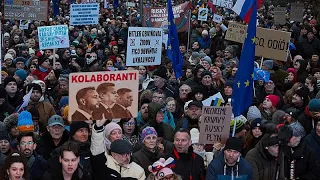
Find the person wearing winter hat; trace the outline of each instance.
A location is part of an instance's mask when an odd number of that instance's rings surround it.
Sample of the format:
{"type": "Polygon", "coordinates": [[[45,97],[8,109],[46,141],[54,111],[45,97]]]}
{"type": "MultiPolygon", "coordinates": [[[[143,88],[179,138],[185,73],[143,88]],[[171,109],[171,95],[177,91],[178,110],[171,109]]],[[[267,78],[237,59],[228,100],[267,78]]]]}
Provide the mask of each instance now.
{"type": "Polygon", "coordinates": [[[207,169],[207,168],[212,160],[213,160],[213,152],[206,152],[205,148],[205,144],[200,144],[199,141],[200,132],[199,131],[197,128],[192,128],[190,131],[191,139],[192,143],[193,151],[194,152],[203,158],[204,162],[205,169],[207,169]]]}
{"type": "Polygon", "coordinates": [[[122,130],[120,126],[117,123],[111,122],[107,124],[104,129],[104,145],[105,143],[104,149],[109,150],[110,150],[110,146],[112,142],[118,139],[122,139],[122,130]]]}
{"type": "Polygon", "coordinates": [[[208,56],[206,56],[202,58],[201,61],[201,65],[207,70],[209,70],[210,66],[211,68],[212,62],[212,61],[210,57],[208,56]]]}
{"type": "Polygon", "coordinates": [[[75,121],[77,122],[72,122],[70,126],[70,130],[69,135],[70,139],[71,139],[75,141],[80,143],[84,143],[88,142],[89,132],[89,126],[86,122],[82,121],[75,121]]]}
{"type": "Polygon", "coordinates": [[[200,54],[197,52],[192,52],[192,54],[189,59],[190,64],[194,66],[198,65],[200,61],[200,54]]]}
{"type": "Polygon", "coordinates": [[[170,157],[170,158],[167,159],[161,158],[148,167],[148,171],[151,172],[147,178],[146,180],[169,180],[167,179],[174,180],[180,180],[183,178],[177,174],[171,169],[175,167],[175,163],[174,159],[170,157]]]}
{"type": "Polygon", "coordinates": [[[66,97],[61,98],[59,102],[59,110],[61,114],[63,114],[64,108],[68,105],[69,101],[69,97],[66,96],[66,97]]]}
{"type": "Polygon", "coordinates": [[[49,96],[46,91],[47,90],[45,82],[41,80],[35,80],[31,82],[39,85],[40,85],[42,90],[42,95],[39,101],[42,102],[42,101],[47,102],[51,104],[55,103],[54,102],[54,101],[53,97],[49,96]]]}
{"type": "Polygon", "coordinates": [[[280,97],[275,95],[271,95],[273,94],[266,96],[264,101],[263,102],[260,106],[259,108],[262,116],[260,117],[265,120],[272,121],[272,116],[277,109],[276,107],[280,100],[280,97]]]}
{"type": "Polygon", "coordinates": [[[86,60],[85,59],[81,57],[77,57],[77,58],[71,60],[71,65],[75,67],[78,71],[79,72],[82,70],[85,65],[86,60]]]}
{"type": "Polygon", "coordinates": [[[18,87],[15,78],[9,76],[4,79],[4,84],[3,84],[5,88],[7,93],[8,103],[15,108],[16,108],[20,105],[23,100],[22,94],[19,90],[18,92],[18,87]]]}
{"type": "Polygon", "coordinates": [[[199,46],[200,44],[200,49],[205,49],[210,48],[210,44],[211,40],[209,34],[207,30],[203,30],[202,33],[202,37],[200,38],[198,38],[199,46]]]}
{"type": "MultiPolygon", "coordinates": [[[[236,52],[233,46],[229,45],[231,46],[227,46],[225,49],[224,54],[224,65],[228,64],[227,63],[232,61],[235,57],[236,56],[236,52]]],[[[240,62],[236,61],[236,65],[237,64],[240,62]]]]}
{"type": "Polygon", "coordinates": [[[13,59],[14,59],[12,55],[8,53],[4,56],[4,60],[5,62],[6,68],[14,67],[13,64],[13,59]]]}
{"type": "Polygon", "coordinates": [[[19,130],[17,128],[18,118],[19,114],[18,113],[14,113],[4,119],[3,123],[5,128],[5,131],[7,131],[10,139],[10,141],[14,141],[19,134],[19,130]]]}
{"type": "Polygon", "coordinates": [[[170,97],[177,98],[178,94],[177,90],[174,89],[168,82],[167,71],[166,67],[162,66],[160,66],[154,73],[154,81],[150,83],[149,84],[147,88],[148,89],[152,90],[150,91],[154,91],[157,89],[162,89],[165,93],[166,97],[170,97]]]}
{"type": "Polygon", "coordinates": [[[296,91],[292,98],[292,103],[293,107],[294,107],[300,111],[301,114],[305,109],[305,108],[308,104],[310,100],[309,96],[308,95],[308,91],[306,89],[302,88],[301,88],[297,90],[296,91]]]}
{"type": "Polygon", "coordinates": [[[38,62],[38,69],[37,69],[31,73],[34,75],[39,79],[37,80],[41,80],[44,81],[46,76],[50,73],[51,69],[49,68],[51,68],[50,61],[49,57],[45,55],[41,55],[43,56],[39,57],[38,62]]]}
{"type": "Polygon", "coordinates": [[[45,127],[47,126],[48,120],[49,118],[55,114],[56,114],[54,109],[52,105],[51,104],[47,102],[41,101],[40,100],[42,96],[42,89],[40,85],[34,83],[30,83],[25,89],[26,89],[26,95],[31,89],[32,91],[30,98],[30,101],[26,109],[28,110],[32,107],[36,107],[38,109],[39,115],[39,122],[45,127]]]}
{"type": "Polygon", "coordinates": [[[135,162],[143,168],[145,172],[145,174],[147,177],[150,173],[148,170],[148,166],[151,164],[157,159],[163,155],[163,154],[160,150],[157,145],[157,137],[158,135],[156,131],[153,127],[147,126],[149,127],[144,128],[141,133],[141,139],[143,144],[140,150],[134,153],[132,158],[134,162],[135,162]]]}
{"type": "Polygon", "coordinates": [[[240,139],[244,138],[246,134],[247,130],[245,128],[245,122],[244,122],[239,119],[235,119],[231,121],[230,124],[230,133],[233,133],[234,126],[235,128],[235,133],[234,137],[236,137],[240,139]],[[235,126],[233,125],[236,124],[235,126]]]}
{"type": "Polygon", "coordinates": [[[283,154],[279,149],[279,144],[278,135],[276,134],[265,134],[255,147],[248,152],[245,158],[251,165],[253,168],[253,178],[251,179],[267,180],[274,179],[275,176],[278,172],[279,179],[285,179],[284,169],[284,165],[283,154]],[[278,170],[276,164],[279,163],[279,171],[276,170],[278,170]],[[278,158],[279,156],[279,162],[278,160],[277,156],[278,158]]]}
{"type": "Polygon", "coordinates": [[[254,179],[253,176],[252,167],[247,160],[244,159],[241,155],[242,149],[243,144],[242,144],[241,140],[235,137],[231,137],[227,139],[225,147],[223,153],[220,153],[210,164],[208,168],[206,178],[207,180],[212,179],[220,179],[218,178],[227,179],[254,179]]]}
{"type": "Polygon", "coordinates": [[[247,120],[250,122],[252,122],[254,119],[261,118],[261,113],[259,109],[255,106],[250,106],[247,113],[247,120]]]}
{"type": "Polygon", "coordinates": [[[14,75],[13,77],[15,78],[18,85],[20,87],[22,86],[28,74],[27,71],[26,71],[22,69],[17,69],[19,70],[16,70],[14,75]]]}
{"type": "Polygon", "coordinates": [[[247,154],[247,152],[256,146],[256,144],[260,141],[263,136],[262,125],[262,120],[261,118],[257,118],[252,121],[250,125],[250,131],[246,134],[244,146],[244,150],[243,155],[247,154]]]}
{"type": "Polygon", "coordinates": [[[295,69],[293,68],[288,68],[287,71],[288,75],[285,80],[285,83],[290,83],[292,85],[297,82],[297,73],[295,69]]]}
{"type": "Polygon", "coordinates": [[[26,59],[23,57],[17,57],[15,60],[15,67],[17,70],[20,69],[25,69],[26,64],[25,66],[26,59]]]}
{"type": "Polygon", "coordinates": [[[17,127],[20,133],[29,132],[34,132],[34,125],[32,120],[32,116],[30,112],[26,111],[22,111],[19,115],[18,118],[18,122],[17,127]]]}
{"type": "Polygon", "coordinates": [[[302,125],[298,122],[294,122],[289,125],[289,127],[292,131],[292,136],[289,140],[288,144],[288,148],[283,148],[284,156],[284,170],[287,180],[293,177],[296,179],[313,179],[315,180],[320,178],[320,174],[318,173],[320,170],[320,166],[319,161],[316,157],[315,151],[310,148],[305,141],[304,137],[305,135],[305,131],[302,125]]]}
{"type": "Polygon", "coordinates": [[[274,65],[272,64],[274,64],[273,60],[264,60],[263,62],[262,69],[265,70],[272,70],[274,65]]]}
{"type": "Polygon", "coordinates": [[[320,100],[318,99],[312,99],[309,103],[307,107],[305,109],[304,113],[300,114],[297,119],[302,125],[304,128],[306,132],[306,134],[310,134],[312,130],[316,127],[318,121],[319,123],[320,121],[319,115],[320,111],[320,100]]]}
{"type": "Polygon", "coordinates": [[[8,49],[7,53],[11,54],[14,60],[15,57],[16,59],[16,51],[13,49],[8,49]]]}

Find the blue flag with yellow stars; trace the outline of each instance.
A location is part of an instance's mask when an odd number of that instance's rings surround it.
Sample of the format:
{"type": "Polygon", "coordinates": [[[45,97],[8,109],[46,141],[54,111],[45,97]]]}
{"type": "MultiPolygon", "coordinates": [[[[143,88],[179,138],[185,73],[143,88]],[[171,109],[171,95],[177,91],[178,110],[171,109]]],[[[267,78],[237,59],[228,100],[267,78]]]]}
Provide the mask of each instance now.
{"type": "MultiPolygon", "coordinates": [[[[251,1],[253,4],[252,11],[248,25],[246,37],[244,42],[242,51],[239,63],[238,71],[237,71],[235,79],[233,88],[232,101],[233,112],[235,117],[240,115],[252,104],[253,88],[253,81],[254,73],[253,75],[254,67],[255,54],[256,26],[257,4],[254,0],[244,0],[247,1],[251,1]]],[[[244,15],[247,13],[240,13],[244,15]]]]}
{"type": "Polygon", "coordinates": [[[168,45],[167,51],[167,55],[170,60],[171,60],[173,69],[174,69],[175,75],[177,79],[181,77],[182,77],[183,73],[182,69],[184,64],[184,60],[179,49],[179,43],[177,31],[176,26],[174,22],[174,17],[172,7],[171,0],[169,0],[167,1],[168,11],[168,38],[167,47],[168,45]]]}

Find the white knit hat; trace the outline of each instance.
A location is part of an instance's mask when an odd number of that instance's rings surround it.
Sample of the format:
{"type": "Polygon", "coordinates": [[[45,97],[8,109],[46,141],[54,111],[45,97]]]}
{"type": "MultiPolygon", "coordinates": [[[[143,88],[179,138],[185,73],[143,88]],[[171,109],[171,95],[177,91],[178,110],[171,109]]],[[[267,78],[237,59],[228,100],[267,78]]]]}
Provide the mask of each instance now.
{"type": "Polygon", "coordinates": [[[254,120],[254,119],[261,118],[261,113],[257,107],[255,106],[250,106],[247,113],[247,120],[250,122],[254,120]]]}
{"type": "Polygon", "coordinates": [[[4,60],[10,59],[13,60],[14,59],[12,55],[8,53],[7,53],[4,58],[4,60]]]}
{"type": "Polygon", "coordinates": [[[190,131],[192,144],[199,143],[199,136],[200,134],[198,129],[196,128],[192,128],[190,131]]]}

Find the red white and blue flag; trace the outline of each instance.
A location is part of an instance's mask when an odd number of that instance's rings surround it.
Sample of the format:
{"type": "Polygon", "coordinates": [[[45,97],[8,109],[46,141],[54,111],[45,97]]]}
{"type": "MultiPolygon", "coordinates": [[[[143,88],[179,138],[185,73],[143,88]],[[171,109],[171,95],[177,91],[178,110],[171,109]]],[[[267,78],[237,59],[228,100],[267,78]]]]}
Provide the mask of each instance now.
{"type": "Polygon", "coordinates": [[[249,22],[253,8],[254,8],[254,4],[257,3],[257,9],[259,9],[263,1],[264,0],[237,0],[235,5],[234,6],[232,10],[238,14],[241,18],[242,19],[247,23],[249,23],[249,22]]]}
{"type": "Polygon", "coordinates": [[[217,11],[214,4],[210,1],[212,0],[208,0],[208,4],[207,2],[208,7],[210,7],[213,13],[216,13],[217,11]]]}

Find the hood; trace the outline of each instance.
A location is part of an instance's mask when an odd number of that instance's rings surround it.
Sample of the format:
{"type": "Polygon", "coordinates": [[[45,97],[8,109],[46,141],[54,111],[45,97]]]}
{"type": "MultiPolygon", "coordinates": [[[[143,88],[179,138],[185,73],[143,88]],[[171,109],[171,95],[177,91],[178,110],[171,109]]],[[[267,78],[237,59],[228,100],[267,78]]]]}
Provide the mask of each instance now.
{"type": "Polygon", "coordinates": [[[149,122],[153,122],[155,121],[157,112],[160,111],[160,110],[163,106],[161,104],[153,102],[151,102],[150,104],[149,102],[148,109],[148,114],[149,122]]]}
{"type": "Polygon", "coordinates": [[[18,120],[19,113],[18,115],[18,113],[14,113],[4,119],[4,121],[3,121],[6,131],[9,132],[10,128],[15,125],[16,126],[17,126],[18,120]]]}
{"type": "Polygon", "coordinates": [[[306,106],[305,109],[305,113],[309,118],[313,118],[312,117],[309,111],[308,106],[306,106]]]}

